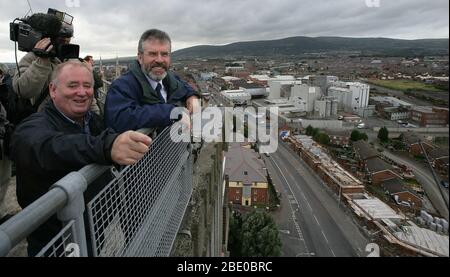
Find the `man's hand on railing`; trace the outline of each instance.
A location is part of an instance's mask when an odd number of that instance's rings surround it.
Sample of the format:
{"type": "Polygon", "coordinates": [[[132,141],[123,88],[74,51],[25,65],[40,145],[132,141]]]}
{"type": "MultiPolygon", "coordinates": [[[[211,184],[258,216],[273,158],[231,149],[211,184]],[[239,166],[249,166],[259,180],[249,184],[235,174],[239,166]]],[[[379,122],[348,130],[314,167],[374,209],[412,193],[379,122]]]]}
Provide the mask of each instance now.
{"type": "Polygon", "coordinates": [[[183,129],[186,128],[188,130],[192,129],[191,128],[191,120],[190,116],[186,113],[183,112],[182,115],[182,117],[180,121],[179,122],[183,125],[183,129]]]}
{"type": "Polygon", "coordinates": [[[116,163],[120,165],[131,165],[139,161],[147,153],[152,142],[151,138],[141,133],[133,131],[128,131],[118,136],[114,142],[112,147],[111,154],[112,160],[116,163]]]}
{"type": "Polygon", "coordinates": [[[200,100],[195,96],[190,96],[186,101],[186,106],[190,113],[191,114],[196,113],[201,111],[201,109],[200,100]]]}

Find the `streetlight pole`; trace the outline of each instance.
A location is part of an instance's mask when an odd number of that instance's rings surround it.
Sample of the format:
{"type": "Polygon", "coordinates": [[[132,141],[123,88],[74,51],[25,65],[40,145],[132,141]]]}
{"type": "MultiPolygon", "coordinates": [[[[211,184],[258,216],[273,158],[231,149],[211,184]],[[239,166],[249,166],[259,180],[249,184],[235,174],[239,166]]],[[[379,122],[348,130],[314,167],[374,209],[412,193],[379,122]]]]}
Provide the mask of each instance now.
{"type": "Polygon", "coordinates": [[[339,194],[338,205],[338,209],[340,206],[342,192],[342,186],[339,186],[339,194]]]}

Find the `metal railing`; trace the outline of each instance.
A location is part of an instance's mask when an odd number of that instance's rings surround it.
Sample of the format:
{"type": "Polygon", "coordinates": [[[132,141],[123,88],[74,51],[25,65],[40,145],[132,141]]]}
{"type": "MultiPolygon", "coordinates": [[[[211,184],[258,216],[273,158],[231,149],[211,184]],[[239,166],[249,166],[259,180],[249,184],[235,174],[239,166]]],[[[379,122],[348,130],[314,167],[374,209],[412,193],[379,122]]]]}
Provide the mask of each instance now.
{"type": "Polygon", "coordinates": [[[170,138],[170,128],[166,128],[154,140],[148,153],[138,163],[126,167],[119,172],[112,167],[95,165],[87,166],[79,171],[70,173],[59,181],[44,195],[22,211],[0,226],[0,256],[5,256],[19,243],[53,215],[57,213],[59,219],[64,225],[60,233],[51,240],[37,256],[53,257],[76,256],[169,256],[172,247],[192,193],[192,157],[190,143],[175,143],[170,138]],[[89,185],[109,170],[113,172],[114,177],[87,205],[87,212],[83,194],[89,185]]]}
{"type": "Polygon", "coordinates": [[[101,116],[102,115],[104,115],[104,104],[105,106],[107,92],[111,84],[112,83],[108,81],[103,79],[103,87],[102,87],[97,91],[98,93],[98,97],[96,98],[97,102],[98,107],[99,106],[101,116]]]}

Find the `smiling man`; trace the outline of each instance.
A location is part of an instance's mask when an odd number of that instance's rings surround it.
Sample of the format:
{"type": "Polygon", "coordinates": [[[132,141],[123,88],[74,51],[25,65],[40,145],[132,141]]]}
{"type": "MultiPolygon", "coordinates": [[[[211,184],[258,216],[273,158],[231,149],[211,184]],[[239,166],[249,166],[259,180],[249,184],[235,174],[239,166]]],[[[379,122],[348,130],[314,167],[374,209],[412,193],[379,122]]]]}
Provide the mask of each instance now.
{"type": "Polygon", "coordinates": [[[138,58],[131,66],[129,72],[113,82],[107,94],[105,106],[105,120],[107,125],[119,132],[144,128],[164,127],[172,124],[170,117],[172,110],[176,107],[187,107],[190,113],[198,110],[199,104],[198,105],[199,94],[192,89],[187,83],[179,79],[174,73],[170,71],[171,59],[171,40],[167,33],[156,29],[152,29],[145,32],[140,38],[138,48],[138,58]]]}
{"type": "MultiPolygon", "coordinates": [[[[108,165],[115,163],[121,165],[131,165],[140,160],[149,149],[151,138],[138,132],[130,131],[120,135],[109,129],[105,129],[99,116],[90,111],[93,95],[93,76],[91,70],[86,64],[72,61],[58,65],[53,74],[49,88],[51,101],[44,106],[43,110],[30,116],[19,125],[13,135],[11,148],[12,158],[16,163],[17,186],[16,188],[19,205],[24,208],[47,192],[52,185],[70,172],[79,170],[84,166],[94,163],[108,165]]],[[[62,227],[55,215],[49,221],[42,225],[28,237],[28,256],[35,256],[62,227]]],[[[90,197],[95,195],[106,182],[90,185],[85,195],[87,204],[90,197]]]]}

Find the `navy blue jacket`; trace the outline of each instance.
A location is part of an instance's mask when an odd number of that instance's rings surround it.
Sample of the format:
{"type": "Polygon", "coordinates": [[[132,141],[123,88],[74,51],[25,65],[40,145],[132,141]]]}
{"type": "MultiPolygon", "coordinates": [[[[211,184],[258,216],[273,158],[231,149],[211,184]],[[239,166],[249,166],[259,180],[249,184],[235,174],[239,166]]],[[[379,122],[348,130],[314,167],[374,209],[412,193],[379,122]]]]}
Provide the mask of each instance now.
{"type": "Polygon", "coordinates": [[[184,107],[187,99],[192,96],[199,95],[187,83],[181,80],[174,74],[169,71],[167,77],[162,81],[167,92],[167,103],[154,91],[141,69],[138,61],[135,61],[129,69],[131,70],[113,82],[108,91],[105,103],[105,124],[119,133],[130,130],[137,130],[143,128],[156,128],[169,126],[173,122],[170,118],[171,111],[176,107],[184,107]]]}
{"type": "MultiPolygon", "coordinates": [[[[45,105],[43,110],[33,114],[24,120],[16,129],[12,137],[11,152],[12,160],[16,161],[16,173],[17,181],[16,192],[19,205],[24,208],[46,193],[53,184],[72,171],[78,171],[86,165],[94,163],[106,165],[112,164],[111,151],[113,143],[118,135],[113,130],[104,128],[103,123],[99,116],[93,114],[89,121],[89,134],[80,126],[71,122],[58,111],[51,100],[45,105]]],[[[54,214],[45,223],[41,225],[27,237],[28,245],[28,255],[35,256],[61,229],[61,223],[54,214]]],[[[88,187],[84,194],[85,202],[88,203],[111,179],[110,173],[108,171],[88,187]]]]}
{"type": "Polygon", "coordinates": [[[23,209],[47,192],[54,183],[72,171],[77,171],[87,165],[95,163],[106,165],[112,164],[111,153],[112,145],[118,134],[110,129],[104,129],[102,120],[93,113],[89,123],[90,134],[86,134],[80,126],[69,121],[55,108],[51,100],[41,112],[35,113],[26,119],[16,129],[12,137],[11,150],[12,160],[16,161],[17,188],[16,186],[18,202],[23,209]]]}

